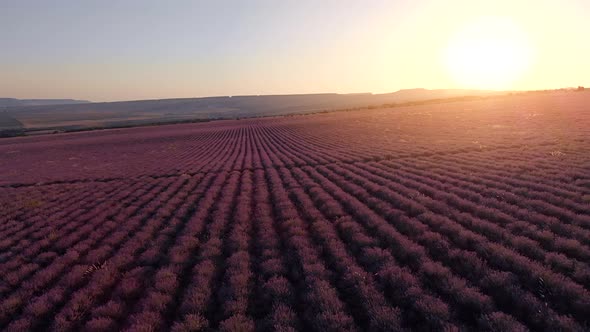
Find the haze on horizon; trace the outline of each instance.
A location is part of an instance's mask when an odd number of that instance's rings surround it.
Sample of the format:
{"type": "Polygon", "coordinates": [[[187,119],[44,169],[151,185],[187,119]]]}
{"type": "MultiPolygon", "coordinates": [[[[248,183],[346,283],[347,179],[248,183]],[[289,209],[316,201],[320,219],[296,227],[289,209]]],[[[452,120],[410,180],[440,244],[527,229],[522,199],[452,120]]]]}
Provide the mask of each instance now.
{"type": "Polygon", "coordinates": [[[388,92],[406,88],[460,88],[518,90],[547,89],[590,84],[590,44],[586,42],[590,34],[590,2],[585,0],[553,1],[514,0],[484,1],[453,0],[389,1],[137,1],[112,2],[96,1],[7,1],[0,2],[0,38],[2,45],[0,56],[0,97],[31,98],[67,98],[103,101],[253,94],[388,92]]]}

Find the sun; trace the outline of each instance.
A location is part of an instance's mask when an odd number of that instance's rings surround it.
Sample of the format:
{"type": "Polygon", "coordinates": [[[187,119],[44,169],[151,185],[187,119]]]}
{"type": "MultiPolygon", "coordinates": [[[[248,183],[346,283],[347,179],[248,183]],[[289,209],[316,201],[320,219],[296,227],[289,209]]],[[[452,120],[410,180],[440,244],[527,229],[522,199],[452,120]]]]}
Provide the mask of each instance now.
{"type": "Polygon", "coordinates": [[[522,77],[532,64],[532,50],[529,39],[525,32],[514,22],[507,18],[499,17],[482,17],[463,26],[450,40],[444,54],[445,65],[453,80],[463,88],[503,90],[501,89],[510,89],[515,81],[522,77]]]}

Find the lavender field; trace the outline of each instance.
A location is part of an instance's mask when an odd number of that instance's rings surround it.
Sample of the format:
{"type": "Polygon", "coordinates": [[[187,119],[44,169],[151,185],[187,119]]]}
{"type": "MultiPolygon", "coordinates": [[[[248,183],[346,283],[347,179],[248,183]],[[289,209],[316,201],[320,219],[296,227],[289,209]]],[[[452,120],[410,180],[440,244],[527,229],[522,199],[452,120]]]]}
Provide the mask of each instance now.
{"type": "Polygon", "coordinates": [[[202,331],[395,331],[399,330],[440,331],[478,330],[493,331],[584,331],[590,328],[590,92],[502,97],[476,101],[283,117],[221,121],[0,139],[0,330],[107,331],[202,331]]]}

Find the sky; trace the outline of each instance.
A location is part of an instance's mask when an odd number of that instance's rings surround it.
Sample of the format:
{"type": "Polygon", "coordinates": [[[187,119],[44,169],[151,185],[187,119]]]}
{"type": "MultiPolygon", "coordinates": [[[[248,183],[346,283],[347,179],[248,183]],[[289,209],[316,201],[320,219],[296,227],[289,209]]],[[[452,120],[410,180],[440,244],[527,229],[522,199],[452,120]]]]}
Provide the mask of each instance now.
{"type": "Polygon", "coordinates": [[[311,1],[307,0],[255,1],[166,1],[144,0],[114,1],[52,0],[0,0],[0,97],[29,98],[68,98],[105,101],[258,94],[390,92],[407,88],[487,88],[521,90],[558,88],[590,84],[590,0],[507,0],[487,1],[467,0],[311,1]],[[491,17],[493,21],[510,23],[499,27],[492,24],[491,42],[477,43],[479,52],[473,52],[473,32],[491,17]],[[487,65],[503,55],[520,60],[501,64],[506,72],[487,65]]]}

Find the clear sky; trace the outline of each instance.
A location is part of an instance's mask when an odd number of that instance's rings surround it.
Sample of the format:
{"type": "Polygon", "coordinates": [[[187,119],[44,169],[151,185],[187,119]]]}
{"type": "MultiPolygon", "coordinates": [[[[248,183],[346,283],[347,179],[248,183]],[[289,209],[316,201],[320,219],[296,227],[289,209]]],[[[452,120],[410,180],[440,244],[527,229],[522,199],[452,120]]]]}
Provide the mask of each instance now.
{"type": "Polygon", "coordinates": [[[0,97],[33,98],[74,98],[101,101],[225,95],[336,92],[389,92],[405,88],[473,88],[528,89],[556,88],[590,84],[590,0],[511,0],[483,1],[469,0],[309,1],[300,0],[238,1],[162,1],[0,0],[0,97]],[[474,42],[474,31],[490,31],[484,43],[474,42]]]}

